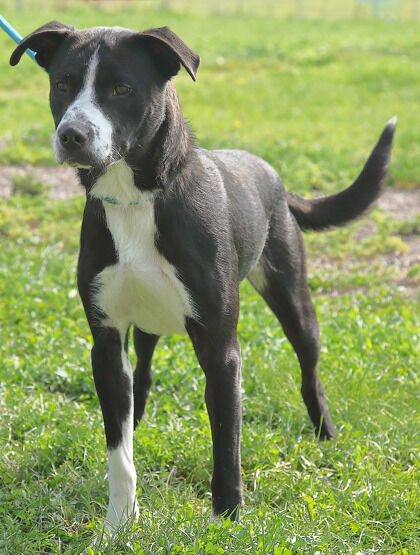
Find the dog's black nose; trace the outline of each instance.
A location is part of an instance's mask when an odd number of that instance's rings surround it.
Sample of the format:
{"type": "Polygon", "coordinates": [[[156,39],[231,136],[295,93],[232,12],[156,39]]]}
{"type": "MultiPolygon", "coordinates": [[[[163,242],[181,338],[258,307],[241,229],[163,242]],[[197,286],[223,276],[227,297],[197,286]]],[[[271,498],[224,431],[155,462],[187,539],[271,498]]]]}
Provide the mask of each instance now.
{"type": "Polygon", "coordinates": [[[87,141],[89,137],[88,129],[82,124],[74,124],[66,124],[60,129],[58,134],[61,145],[68,150],[75,150],[83,148],[87,141]]]}

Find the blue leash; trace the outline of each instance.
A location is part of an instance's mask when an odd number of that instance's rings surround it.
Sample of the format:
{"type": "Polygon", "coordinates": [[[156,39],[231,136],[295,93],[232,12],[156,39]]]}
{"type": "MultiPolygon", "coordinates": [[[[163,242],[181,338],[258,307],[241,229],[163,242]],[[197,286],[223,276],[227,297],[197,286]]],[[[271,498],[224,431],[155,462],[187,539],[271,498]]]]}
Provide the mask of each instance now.
{"type": "MultiPolygon", "coordinates": [[[[0,15],[0,27],[18,44],[22,41],[22,37],[7,21],[4,17],[0,15]]],[[[26,54],[28,54],[35,62],[35,52],[29,49],[26,49],[26,54]]]]}

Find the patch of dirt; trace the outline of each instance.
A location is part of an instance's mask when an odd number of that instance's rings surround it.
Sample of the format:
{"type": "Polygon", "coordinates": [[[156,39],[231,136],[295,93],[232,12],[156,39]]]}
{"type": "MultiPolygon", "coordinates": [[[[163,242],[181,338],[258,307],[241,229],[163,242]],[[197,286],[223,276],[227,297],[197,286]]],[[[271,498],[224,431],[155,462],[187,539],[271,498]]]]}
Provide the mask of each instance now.
{"type": "MultiPolygon", "coordinates": [[[[418,297],[420,289],[420,280],[416,277],[409,277],[410,269],[420,265],[420,236],[412,234],[400,236],[407,249],[403,252],[393,252],[375,256],[366,261],[366,275],[374,268],[376,272],[383,275],[391,268],[393,274],[392,283],[404,294],[413,298],[418,297]]],[[[386,188],[378,200],[377,205],[392,218],[399,221],[413,221],[420,213],[420,188],[415,190],[407,190],[396,188],[386,188]]],[[[315,273],[320,270],[333,273],[339,272],[348,274],[355,273],[364,273],[360,266],[360,260],[348,259],[341,261],[335,260],[326,256],[310,258],[308,264],[310,271],[315,273]]],[[[366,217],[356,234],[356,240],[361,241],[375,235],[378,231],[376,223],[366,217]]],[[[349,289],[333,288],[329,291],[329,295],[335,298],[344,295],[362,293],[367,290],[369,286],[359,286],[349,289]]]]}
{"type": "MultiPolygon", "coordinates": [[[[38,180],[52,185],[50,193],[52,198],[57,199],[64,199],[82,192],[81,186],[78,181],[77,173],[74,169],[66,167],[54,166],[36,167],[27,165],[8,165],[0,166],[0,197],[7,197],[11,195],[13,185],[12,180],[14,176],[34,175],[38,180]]],[[[407,190],[396,188],[386,188],[377,203],[379,207],[388,212],[397,220],[410,220],[420,213],[420,189],[411,190],[407,190]]],[[[366,225],[366,231],[367,235],[372,234],[374,224],[368,222],[366,225]]]]}
{"type": "MultiPolygon", "coordinates": [[[[342,260],[333,259],[326,256],[309,257],[308,263],[309,273],[316,274],[321,271],[334,275],[338,273],[343,274],[369,274],[373,267],[376,274],[386,276],[392,275],[391,282],[404,294],[416,299],[420,293],[420,282],[418,275],[410,276],[410,269],[420,265],[420,236],[412,234],[400,236],[407,249],[402,252],[392,252],[373,256],[364,261],[353,257],[342,260]]],[[[339,297],[344,295],[361,293],[369,289],[369,285],[363,285],[346,289],[341,287],[332,287],[327,293],[333,297],[339,297]]],[[[363,238],[369,236],[363,233],[363,238]]]]}
{"type": "MultiPolygon", "coordinates": [[[[38,180],[51,186],[48,195],[54,199],[65,199],[77,194],[81,194],[83,190],[79,183],[76,171],[72,168],[60,167],[35,167],[28,165],[9,165],[0,167],[0,197],[9,197],[13,192],[13,176],[33,176],[38,180]]],[[[412,295],[416,294],[420,285],[419,280],[407,278],[407,274],[412,267],[420,264],[420,235],[409,235],[401,238],[408,247],[407,252],[399,252],[379,255],[370,260],[370,268],[374,265],[380,270],[392,267],[395,274],[393,281],[402,291],[412,295]]],[[[412,220],[420,213],[420,189],[412,190],[407,190],[396,188],[386,188],[376,204],[392,217],[399,221],[412,220]]],[[[310,271],[329,270],[351,273],[357,264],[357,260],[336,261],[325,256],[309,260],[310,271]]],[[[359,229],[356,240],[362,240],[378,232],[374,222],[367,220],[359,229]]],[[[353,292],[361,292],[366,289],[362,286],[351,290],[334,289],[329,292],[334,297],[353,292]]]]}
{"type": "Polygon", "coordinates": [[[420,214],[420,188],[412,190],[406,190],[395,188],[386,189],[378,200],[377,205],[385,211],[390,213],[394,218],[401,221],[406,220],[412,220],[415,216],[420,214]]]}
{"type": "Polygon", "coordinates": [[[33,176],[39,181],[51,185],[49,193],[50,197],[54,199],[66,199],[73,195],[82,193],[83,191],[79,183],[76,171],[68,167],[36,167],[28,165],[9,165],[5,166],[0,166],[0,197],[7,197],[11,196],[13,189],[13,177],[33,176]]]}

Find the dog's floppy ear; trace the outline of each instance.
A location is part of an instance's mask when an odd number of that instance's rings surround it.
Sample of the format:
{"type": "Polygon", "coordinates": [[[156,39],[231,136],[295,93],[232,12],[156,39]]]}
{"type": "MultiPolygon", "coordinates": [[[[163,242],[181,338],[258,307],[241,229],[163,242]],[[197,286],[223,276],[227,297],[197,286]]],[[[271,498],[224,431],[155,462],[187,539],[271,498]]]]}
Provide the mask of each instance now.
{"type": "Polygon", "coordinates": [[[57,21],[51,21],[51,22],[37,29],[21,40],[17,47],[12,54],[10,59],[10,63],[13,67],[19,62],[26,49],[28,48],[36,52],[35,58],[38,64],[47,70],[60,42],[75,30],[74,27],[66,25],[57,21]]]}
{"type": "Polygon", "coordinates": [[[168,79],[178,73],[182,64],[194,81],[196,80],[196,75],[200,62],[200,57],[195,53],[170,29],[166,26],[147,30],[138,34],[140,40],[153,58],[160,69],[168,79]]]}

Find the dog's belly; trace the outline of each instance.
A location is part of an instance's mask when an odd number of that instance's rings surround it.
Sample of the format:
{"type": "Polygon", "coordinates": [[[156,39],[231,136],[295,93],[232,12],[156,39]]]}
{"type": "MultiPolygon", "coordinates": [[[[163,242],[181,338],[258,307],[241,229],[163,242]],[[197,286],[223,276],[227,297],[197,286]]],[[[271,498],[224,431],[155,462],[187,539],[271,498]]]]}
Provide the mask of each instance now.
{"type": "Polygon", "coordinates": [[[97,290],[95,303],[106,316],[102,324],[118,329],[122,335],[132,323],[144,331],[158,335],[173,334],[171,333],[185,334],[185,318],[192,315],[191,307],[187,293],[182,283],[177,279],[174,269],[165,261],[161,264],[138,260],[134,262],[120,262],[103,270],[96,279],[97,290]]]}

